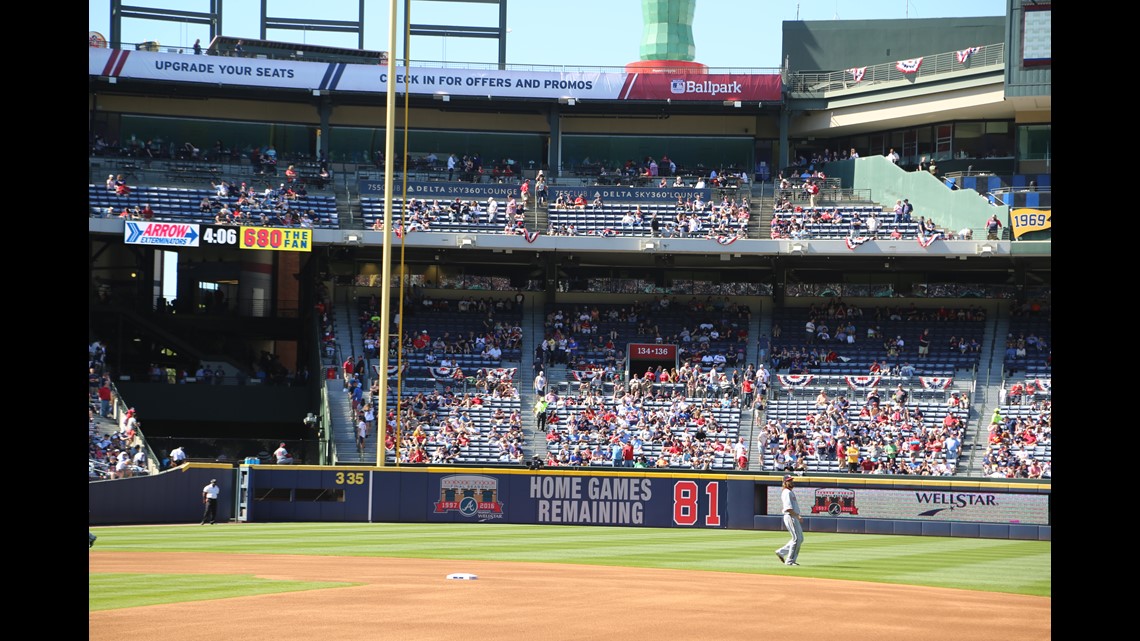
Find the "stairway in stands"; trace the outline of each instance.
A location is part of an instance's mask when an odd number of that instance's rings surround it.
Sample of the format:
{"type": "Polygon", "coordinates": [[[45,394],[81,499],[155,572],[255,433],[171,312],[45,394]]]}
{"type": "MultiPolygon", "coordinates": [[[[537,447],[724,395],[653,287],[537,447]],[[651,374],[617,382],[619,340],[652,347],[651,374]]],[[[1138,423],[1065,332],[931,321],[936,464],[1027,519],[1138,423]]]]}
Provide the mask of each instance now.
{"type": "MultiPolygon", "coordinates": [[[[537,429],[537,421],[532,410],[538,399],[533,390],[534,373],[534,357],[535,347],[544,338],[543,329],[544,316],[542,312],[544,308],[544,296],[538,292],[527,292],[523,305],[522,316],[523,335],[519,368],[515,378],[514,385],[519,394],[521,407],[520,411],[524,436],[523,450],[526,461],[535,456],[545,459],[545,434],[537,429]]],[[[553,380],[548,371],[547,381],[553,380]]]]}
{"type": "MultiPolygon", "coordinates": [[[[757,426],[763,425],[764,412],[756,413],[749,407],[742,406],[740,434],[745,435],[748,446],[748,471],[758,471],[762,469],[761,458],[757,445],[757,426]]],[[[749,330],[749,341],[746,350],[746,363],[752,363],[758,366],[758,351],[756,344],[760,336],[771,331],[771,311],[761,306],[759,309],[752,309],[752,315],[749,330]]],[[[756,395],[761,392],[757,388],[756,395]]]]}
{"type": "Polygon", "coordinates": [[[356,325],[357,303],[349,298],[350,288],[343,288],[343,295],[338,296],[334,308],[334,333],[337,338],[336,363],[336,378],[325,381],[326,385],[331,423],[329,434],[333,441],[334,461],[339,464],[358,464],[376,465],[378,443],[377,430],[373,429],[362,456],[356,448],[355,430],[350,393],[344,388],[342,364],[349,356],[356,360],[364,347],[359,338],[359,330],[356,325]]]}
{"type": "Polygon", "coordinates": [[[988,345],[988,358],[982,358],[979,362],[975,391],[970,395],[971,403],[967,434],[962,440],[962,448],[957,475],[983,476],[983,459],[988,446],[988,429],[993,410],[1000,406],[1002,385],[1004,372],[1004,353],[1006,336],[1009,331],[1009,319],[1007,306],[998,304],[990,313],[995,317],[991,334],[985,336],[983,344],[988,345]]]}

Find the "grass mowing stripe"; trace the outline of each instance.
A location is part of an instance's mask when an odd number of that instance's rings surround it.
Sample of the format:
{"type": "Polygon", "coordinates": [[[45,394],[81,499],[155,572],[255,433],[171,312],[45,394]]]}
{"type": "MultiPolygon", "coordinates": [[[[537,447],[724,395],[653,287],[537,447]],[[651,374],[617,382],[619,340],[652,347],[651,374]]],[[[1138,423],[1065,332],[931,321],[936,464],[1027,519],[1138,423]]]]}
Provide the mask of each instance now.
{"type": "Polygon", "coordinates": [[[361,584],[344,582],[318,582],[280,581],[256,578],[249,575],[188,575],[109,573],[89,574],[89,612],[180,602],[211,600],[266,594],[353,586],[361,584]]]}
{"type": "MultiPolygon", "coordinates": [[[[95,550],[187,551],[225,553],[364,556],[590,564],[616,566],[781,574],[790,572],[776,562],[773,553],[789,536],[782,531],[586,526],[552,526],[492,523],[374,524],[350,523],[254,523],[202,530],[185,526],[138,526],[95,528],[100,538],[95,550]]],[[[966,538],[844,534],[806,532],[799,576],[913,584],[1049,596],[1051,592],[1051,542],[966,538]]]]}

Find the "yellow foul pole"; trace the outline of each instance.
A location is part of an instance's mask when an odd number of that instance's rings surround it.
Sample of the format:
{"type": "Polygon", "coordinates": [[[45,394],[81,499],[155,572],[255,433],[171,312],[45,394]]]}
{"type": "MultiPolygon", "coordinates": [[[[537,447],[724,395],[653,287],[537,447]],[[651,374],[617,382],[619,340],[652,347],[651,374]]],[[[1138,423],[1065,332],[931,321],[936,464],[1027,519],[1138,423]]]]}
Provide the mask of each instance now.
{"type": "Polygon", "coordinates": [[[389,0],[389,53],[387,66],[384,177],[384,217],[381,267],[381,283],[379,355],[379,384],[377,406],[377,467],[385,467],[385,445],[387,425],[388,363],[391,321],[390,302],[391,276],[391,251],[393,196],[393,183],[395,128],[395,84],[396,57],[392,54],[396,49],[397,0],[389,0]]]}

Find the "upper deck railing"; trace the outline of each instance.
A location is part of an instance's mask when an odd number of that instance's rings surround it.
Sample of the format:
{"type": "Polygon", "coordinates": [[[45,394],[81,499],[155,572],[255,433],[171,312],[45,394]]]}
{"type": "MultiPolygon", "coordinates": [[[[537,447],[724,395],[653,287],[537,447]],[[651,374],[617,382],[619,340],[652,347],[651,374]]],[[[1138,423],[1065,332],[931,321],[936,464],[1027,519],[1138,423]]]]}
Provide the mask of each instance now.
{"type": "Polygon", "coordinates": [[[1004,67],[1005,53],[1005,43],[977,46],[977,50],[963,57],[959,51],[941,53],[921,57],[917,70],[912,73],[905,73],[899,69],[903,62],[912,62],[916,60],[892,62],[827,72],[800,72],[784,74],[785,93],[813,96],[830,92],[845,90],[880,88],[887,83],[910,83],[925,79],[953,74],[988,72],[1004,67]]]}

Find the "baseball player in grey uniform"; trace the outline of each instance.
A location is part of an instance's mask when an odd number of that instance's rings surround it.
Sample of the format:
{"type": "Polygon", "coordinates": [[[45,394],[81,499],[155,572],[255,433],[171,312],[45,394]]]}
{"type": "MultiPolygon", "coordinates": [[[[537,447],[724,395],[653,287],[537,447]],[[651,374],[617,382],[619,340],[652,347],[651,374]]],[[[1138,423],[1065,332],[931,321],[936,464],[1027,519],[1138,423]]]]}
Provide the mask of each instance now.
{"type": "Polygon", "coordinates": [[[784,525],[791,534],[791,539],[783,546],[776,551],[776,555],[782,563],[791,566],[798,566],[798,554],[803,541],[802,518],[799,512],[797,499],[793,491],[795,478],[787,474],[783,479],[781,495],[781,499],[784,525]]]}

